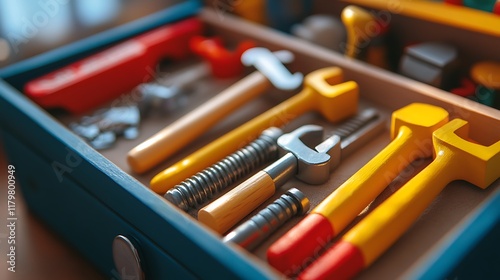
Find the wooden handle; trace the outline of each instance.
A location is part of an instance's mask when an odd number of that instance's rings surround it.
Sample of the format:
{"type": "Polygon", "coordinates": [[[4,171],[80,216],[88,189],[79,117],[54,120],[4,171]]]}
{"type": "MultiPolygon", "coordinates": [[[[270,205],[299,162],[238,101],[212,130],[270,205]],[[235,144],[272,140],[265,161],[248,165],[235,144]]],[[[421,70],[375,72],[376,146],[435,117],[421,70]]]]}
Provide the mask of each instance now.
{"type": "Polygon", "coordinates": [[[275,193],[275,184],[271,177],[264,171],[260,171],[253,176],[210,204],[200,210],[198,214],[198,220],[214,230],[222,234],[227,231],[269,198],[275,193]]]}
{"type": "Polygon", "coordinates": [[[191,112],[185,115],[136,147],[131,150],[128,154],[127,160],[132,170],[137,173],[142,173],[147,171],[167,158],[182,148],[208,130],[219,121],[238,108],[242,106],[250,100],[264,93],[271,85],[265,76],[259,72],[254,72],[231,86],[191,112]]]}

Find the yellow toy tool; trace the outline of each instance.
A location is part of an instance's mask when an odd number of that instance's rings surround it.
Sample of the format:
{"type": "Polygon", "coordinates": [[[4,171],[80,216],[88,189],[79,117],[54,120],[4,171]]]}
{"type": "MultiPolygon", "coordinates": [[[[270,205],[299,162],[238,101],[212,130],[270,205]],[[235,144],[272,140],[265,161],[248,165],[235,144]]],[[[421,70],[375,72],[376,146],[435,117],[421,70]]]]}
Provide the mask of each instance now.
{"type": "Polygon", "coordinates": [[[434,132],[433,136],[434,154],[434,160],[425,169],[420,172],[347,233],[343,238],[301,274],[298,278],[309,279],[322,279],[330,277],[351,278],[358,272],[372,263],[407,230],[445,187],[449,183],[455,180],[465,180],[483,189],[487,187],[500,177],[500,140],[489,146],[484,146],[467,140],[469,127],[467,122],[461,119],[455,119],[434,132]]]}
{"type": "Polygon", "coordinates": [[[267,252],[268,261],[275,268],[288,275],[296,273],[318,249],[337,235],[350,223],[357,217],[359,213],[375,199],[397,176],[402,170],[415,160],[432,156],[432,133],[448,121],[448,112],[442,108],[427,104],[413,103],[396,111],[392,114],[391,129],[392,142],[311,211],[309,215],[272,245],[267,252]]]}
{"type": "Polygon", "coordinates": [[[369,30],[369,25],[375,22],[374,16],[367,11],[359,7],[354,6],[350,5],[345,8],[342,12],[341,17],[347,32],[347,44],[345,54],[347,57],[357,58],[363,47],[367,47],[367,45],[371,39],[367,34],[366,30],[369,30]]]}
{"type": "Polygon", "coordinates": [[[312,72],[305,77],[303,90],[299,93],[216,140],[155,176],[150,183],[151,190],[162,194],[183,180],[202,170],[235,151],[243,145],[254,139],[264,130],[272,126],[281,126],[309,111],[318,110],[328,121],[335,122],[357,113],[358,97],[358,85],[353,81],[343,82],[342,70],[337,67],[328,67],[312,72]]]}

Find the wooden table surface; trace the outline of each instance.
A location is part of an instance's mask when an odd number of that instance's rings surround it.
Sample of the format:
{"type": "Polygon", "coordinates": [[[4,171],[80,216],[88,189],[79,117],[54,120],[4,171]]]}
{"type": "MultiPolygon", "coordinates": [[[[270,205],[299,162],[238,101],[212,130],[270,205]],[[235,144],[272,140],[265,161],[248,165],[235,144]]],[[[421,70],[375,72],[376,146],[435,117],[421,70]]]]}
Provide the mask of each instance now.
{"type": "Polygon", "coordinates": [[[16,181],[15,187],[15,216],[17,219],[15,223],[15,273],[8,270],[10,266],[7,262],[9,258],[10,246],[14,244],[8,244],[10,235],[10,231],[8,227],[8,203],[7,199],[8,191],[8,164],[3,147],[0,143],[0,236],[0,279],[10,279],[14,280],[21,279],[50,279],[54,280],[61,279],[93,279],[97,280],[102,279],[109,279],[94,267],[75,250],[66,243],[39,220],[37,218],[35,213],[30,212],[24,200],[20,189],[19,182],[16,181]]]}

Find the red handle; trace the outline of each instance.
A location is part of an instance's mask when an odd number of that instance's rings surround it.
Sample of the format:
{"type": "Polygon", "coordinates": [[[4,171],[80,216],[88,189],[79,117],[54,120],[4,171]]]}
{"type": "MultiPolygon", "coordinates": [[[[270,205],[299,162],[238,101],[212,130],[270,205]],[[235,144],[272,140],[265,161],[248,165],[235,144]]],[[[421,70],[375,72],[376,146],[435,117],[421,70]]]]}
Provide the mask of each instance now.
{"type": "Polygon", "coordinates": [[[334,238],[334,231],[328,219],[317,213],[313,213],[308,215],[294,227],[274,243],[270,247],[267,252],[267,257],[269,264],[286,275],[290,276],[295,274],[309,264],[314,258],[318,257],[323,248],[334,238]]]}
{"type": "Polygon", "coordinates": [[[242,54],[247,50],[256,46],[255,42],[248,40],[240,42],[236,48],[232,51],[225,48],[222,41],[219,37],[208,38],[200,36],[196,36],[191,39],[190,46],[193,52],[203,57],[210,65],[213,75],[218,78],[225,78],[236,77],[241,74],[244,68],[241,59],[242,54]]]}
{"type": "Polygon", "coordinates": [[[189,54],[189,42],[190,38],[201,33],[202,23],[197,19],[193,18],[159,28],[131,39],[98,53],[27,83],[24,89],[25,93],[37,103],[46,108],[63,108],[73,113],[81,113],[107,102],[132,89],[139,84],[150,80],[155,74],[156,63],[163,57],[182,58],[189,54]]]}

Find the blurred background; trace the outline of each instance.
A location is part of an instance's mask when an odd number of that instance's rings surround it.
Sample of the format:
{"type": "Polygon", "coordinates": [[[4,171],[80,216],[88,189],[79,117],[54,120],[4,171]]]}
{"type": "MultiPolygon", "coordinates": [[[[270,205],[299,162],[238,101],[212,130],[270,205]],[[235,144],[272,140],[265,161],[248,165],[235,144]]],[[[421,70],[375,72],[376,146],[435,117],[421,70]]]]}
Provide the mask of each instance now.
{"type": "Polygon", "coordinates": [[[85,38],[91,35],[154,13],[182,1],[183,0],[105,0],[40,0],[36,1],[30,0],[0,0],[0,68],[80,39],[85,38]]]}

